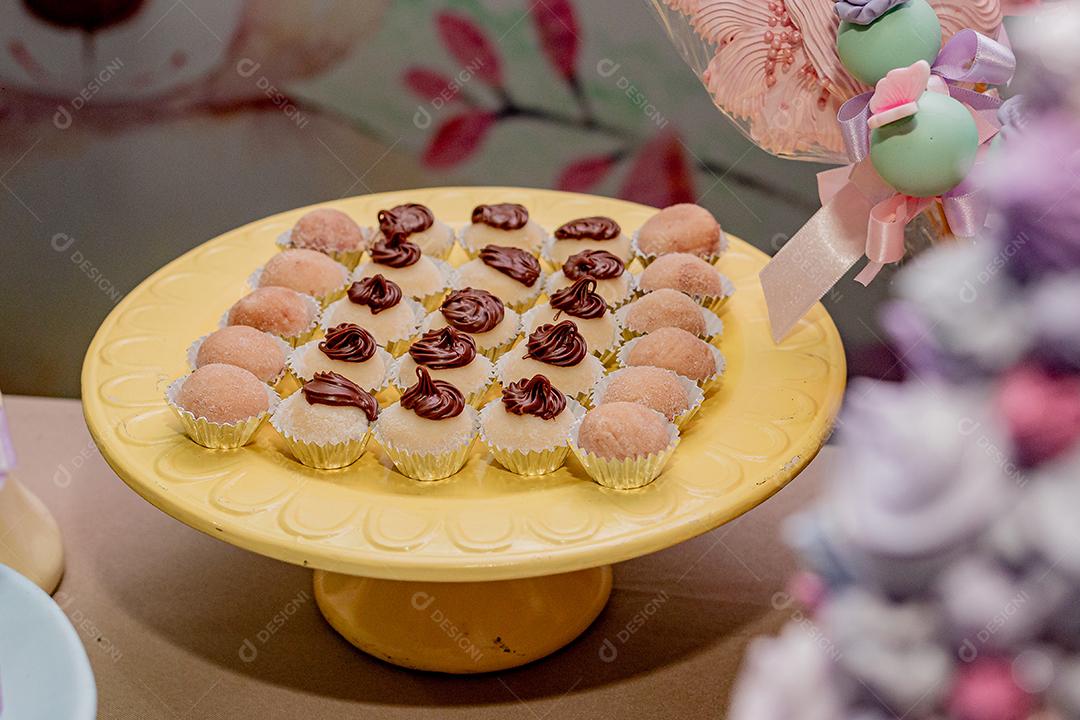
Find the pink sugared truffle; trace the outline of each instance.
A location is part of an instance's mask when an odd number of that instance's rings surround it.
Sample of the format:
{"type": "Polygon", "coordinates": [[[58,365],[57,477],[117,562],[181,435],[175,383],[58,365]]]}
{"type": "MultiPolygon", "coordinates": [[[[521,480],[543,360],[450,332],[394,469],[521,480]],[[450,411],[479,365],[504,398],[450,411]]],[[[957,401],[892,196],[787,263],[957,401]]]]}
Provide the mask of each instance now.
{"type": "Polygon", "coordinates": [[[627,354],[627,366],[651,366],[669,369],[678,374],[696,381],[706,380],[717,372],[716,359],[708,344],[692,334],[678,328],[669,327],[658,329],[637,339],[627,354]]]}
{"type": "Polygon", "coordinates": [[[624,459],[649,455],[664,450],[670,443],[669,426],[660,414],[636,403],[628,402],[616,402],[608,404],[603,404],[587,412],[582,421],[579,429],[578,444],[585,451],[605,458],[624,459]]]}
{"type": "Polygon", "coordinates": [[[235,366],[223,364],[208,364],[194,371],[183,383],[176,396],[176,404],[196,416],[214,423],[227,424],[250,418],[269,410],[269,399],[266,385],[250,372],[235,366]]]}
{"type": "Polygon", "coordinates": [[[678,327],[698,337],[705,334],[706,326],[702,307],[688,296],[676,290],[664,288],[649,293],[632,302],[627,308],[625,319],[627,328],[637,333],[648,333],[660,328],[669,327],[678,327]]]}
{"type": "Polygon", "coordinates": [[[343,212],[329,208],[318,208],[303,215],[292,229],[291,240],[292,247],[328,252],[345,252],[363,249],[365,239],[363,231],[355,221],[343,212]]]}
{"type": "Polygon", "coordinates": [[[612,376],[604,391],[601,404],[607,404],[615,402],[634,402],[661,413],[670,421],[689,409],[689,397],[678,376],[670,370],[649,366],[625,368],[612,376]]]}
{"type": "Polygon", "coordinates": [[[694,297],[718,297],[724,294],[724,286],[720,274],[713,265],[695,255],[687,253],[670,253],[656,258],[642,273],[638,279],[639,288],[646,293],[665,288],[670,288],[694,297]]]}
{"type": "Polygon", "coordinates": [[[229,325],[244,325],[285,337],[297,336],[307,330],[315,319],[316,309],[307,297],[291,289],[280,287],[264,287],[256,290],[236,302],[229,311],[227,320],[229,325]]]}
{"type": "Polygon", "coordinates": [[[344,288],[349,274],[347,268],[321,252],[307,249],[290,249],[276,255],[267,262],[259,276],[259,287],[273,286],[284,287],[319,298],[323,297],[344,288]]]}
{"type": "Polygon", "coordinates": [[[721,227],[712,214],[707,210],[697,205],[684,203],[666,207],[643,224],[638,233],[638,247],[644,253],[650,255],[660,255],[668,253],[689,253],[703,257],[713,256],[721,252],[722,238],[721,227]]]}
{"type": "Polygon", "coordinates": [[[272,336],[260,330],[242,325],[222,328],[207,336],[200,346],[196,356],[196,368],[211,364],[225,364],[245,369],[264,382],[270,382],[280,375],[285,365],[286,353],[281,343],[272,336]]]}

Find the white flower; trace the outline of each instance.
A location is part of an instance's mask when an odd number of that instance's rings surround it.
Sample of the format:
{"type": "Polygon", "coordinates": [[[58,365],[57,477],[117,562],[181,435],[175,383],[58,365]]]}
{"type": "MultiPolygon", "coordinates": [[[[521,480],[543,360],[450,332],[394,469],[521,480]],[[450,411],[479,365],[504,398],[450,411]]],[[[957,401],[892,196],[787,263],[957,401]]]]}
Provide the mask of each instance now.
{"type": "Polygon", "coordinates": [[[1004,270],[1010,252],[1022,252],[1024,248],[998,247],[995,243],[981,242],[974,245],[960,244],[939,247],[916,258],[905,272],[898,275],[896,284],[899,297],[909,302],[923,318],[930,331],[929,342],[934,342],[950,355],[971,359],[986,370],[1002,369],[1014,363],[1029,346],[1031,333],[1022,304],[1014,301],[1019,291],[1004,270]]]}
{"type": "Polygon", "coordinates": [[[787,624],[777,638],[757,638],[749,646],[740,676],[734,690],[732,706],[728,715],[729,720],[836,720],[843,717],[847,699],[843,680],[836,674],[836,664],[830,656],[827,643],[809,622],[787,624]]]}
{"type": "Polygon", "coordinates": [[[894,604],[861,589],[853,588],[843,592],[826,605],[821,615],[821,624],[837,648],[840,665],[868,689],[870,697],[886,703],[898,716],[919,717],[943,698],[948,689],[954,663],[949,653],[938,642],[940,625],[938,616],[931,606],[919,603],[894,604]]]}

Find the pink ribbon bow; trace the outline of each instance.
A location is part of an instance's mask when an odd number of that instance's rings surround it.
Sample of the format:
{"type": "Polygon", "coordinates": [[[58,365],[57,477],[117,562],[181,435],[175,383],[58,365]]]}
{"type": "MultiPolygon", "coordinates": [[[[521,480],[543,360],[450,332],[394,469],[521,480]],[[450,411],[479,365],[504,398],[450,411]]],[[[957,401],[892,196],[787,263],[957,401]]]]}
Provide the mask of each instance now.
{"type": "MultiPolygon", "coordinates": [[[[865,285],[872,281],[885,265],[901,260],[904,254],[904,234],[907,224],[939,199],[954,234],[973,238],[986,222],[987,208],[977,188],[966,180],[939,198],[917,199],[898,194],[877,175],[869,160],[871,91],[848,100],[837,114],[851,165],[819,173],[819,192],[823,206],[775,256],[759,275],[767,301],[773,338],[779,343],[818,300],[864,256],[869,262],[855,279],[865,285]]],[[[968,106],[978,127],[982,154],[986,144],[1001,129],[995,114],[1002,101],[955,84],[966,83],[1004,84],[1011,80],[1016,61],[1009,47],[971,30],[962,30],[942,48],[930,71],[946,82],[950,96],[968,106]]]]}

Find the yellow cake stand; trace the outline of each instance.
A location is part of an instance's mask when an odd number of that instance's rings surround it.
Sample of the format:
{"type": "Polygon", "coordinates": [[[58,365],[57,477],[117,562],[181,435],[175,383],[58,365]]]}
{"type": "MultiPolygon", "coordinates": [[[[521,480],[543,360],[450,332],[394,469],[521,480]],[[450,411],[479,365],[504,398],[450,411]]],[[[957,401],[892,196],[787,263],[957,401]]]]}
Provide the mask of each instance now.
{"type": "MultiPolygon", "coordinates": [[[[167,384],[187,371],[186,349],[192,340],[214,329],[223,311],[246,291],[248,275],[277,251],[274,240],[307,209],[297,209],[246,225],[205,243],[162,268],[129,294],[102,324],[87,353],[82,376],[84,415],[98,448],[119,476],[146,500],[177,519],[212,536],[257,553],[313,568],[317,604],[331,625],[358,648],[398,666],[452,673],[476,673],[513,667],[543,657],[575,639],[603,609],[612,587],[611,564],[666,548],[710,530],[750,510],[784,486],[814,457],[832,429],[845,384],[845,357],[837,330],[822,307],[817,305],[780,346],[772,343],[758,274],[768,257],[735,237],[718,267],[736,282],[737,292],[721,313],[726,327],[720,345],[728,361],[725,381],[686,429],[677,453],[657,482],[637,491],[613,491],[594,484],[575,462],[551,475],[530,480],[504,471],[479,447],[459,474],[437,483],[417,483],[397,473],[375,444],[354,466],[338,471],[315,471],[297,463],[272,428],[264,425],[248,448],[210,452],[187,439],[163,398],[167,384]]],[[[656,210],[609,198],[551,191],[500,187],[406,190],[328,202],[363,223],[374,223],[378,209],[420,201],[449,223],[466,223],[475,204],[520,201],[545,228],[585,215],[611,215],[630,233],[656,210]]]]}

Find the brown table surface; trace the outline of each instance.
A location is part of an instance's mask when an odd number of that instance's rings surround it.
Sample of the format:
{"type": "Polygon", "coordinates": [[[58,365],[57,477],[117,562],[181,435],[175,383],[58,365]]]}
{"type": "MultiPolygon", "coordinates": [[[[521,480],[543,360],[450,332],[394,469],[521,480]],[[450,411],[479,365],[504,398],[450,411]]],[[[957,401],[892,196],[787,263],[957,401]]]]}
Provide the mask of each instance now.
{"type": "Polygon", "coordinates": [[[794,559],[779,540],[779,522],[813,497],[830,451],[826,450],[807,471],[768,502],[734,522],[674,548],[615,566],[615,588],[608,606],[589,630],[568,648],[529,666],[497,674],[461,678],[406,671],[370,658],[341,639],[323,620],[313,600],[310,571],[243,551],[192,530],[143,501],[109,470],[90,439],[77,401],[8,396],[6,402],[19,462],[18,477],[50,506],[65,534],[67,571],[55,597],[78,628],[97,678],[100,718],[151,720],[271,718],[518,718],[537,720],[572,718],[678,718],[723,717],[740,658],[751,637],[776,632],[790,611],[775,609],[774,597],[794,569],[794,559]]]}

